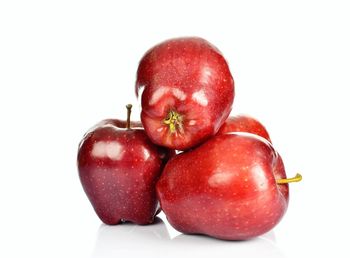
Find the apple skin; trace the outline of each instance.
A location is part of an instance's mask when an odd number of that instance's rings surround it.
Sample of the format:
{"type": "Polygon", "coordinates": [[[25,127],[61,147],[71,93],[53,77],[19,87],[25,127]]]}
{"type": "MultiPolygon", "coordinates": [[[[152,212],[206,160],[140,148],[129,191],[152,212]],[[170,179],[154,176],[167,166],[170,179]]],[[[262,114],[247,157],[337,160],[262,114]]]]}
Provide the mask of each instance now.
{"type": "MultiPolygon", "coordinates": [[[[242,115],[238,115],[231,117],[229,117],[218,131],[217,135],[237,132],[250,133],[262,137],[268,141],[272,144],[269,134],[267,130],[263,124],[255,118],[251,116],[244,114],[240,114],[242,115]]],[[[276,167],[275,174],[277,174],[277,178],[285,178],[286,175],[283,161],[278,152],[278,158],[276,167]]],[[[289,201],[289,187],[288,183],[283,185],[279,185],[281,190],[285,196],[288,203],[289,201]]]]}
{"type": "Polygon", "coordinates": [[[260,136],[264,138],[270,142],[271,144],[271,140],[268,132],[261,122],[260,122],[256,119],[248,115],[235,115],[237,116],[230,117],[226,120],[224,124],[222,125],[217,134],[223,134],[229,132],[245,132],[255,134],[260,136]]]}
{"type": "Polygon", "coordinates": [[[177,155],[167,163],[156,187],[161,206],[171,225],[176,229],[184,233],[193,234],[205,234],[216,238],[228,240],[244,240],[258,236],[272,229],[282,218],[288,206],[288,184],[277,184],[275,180],[286,177],[282,160],[270,143],[261,137],[247,133],[228,133],[221,135],[217,135],[195,149],[177,155]]]}
{"type": "Polygon", "coordinates": [[[164,148],[154,145],[149,139],[145,133],[140,122],[131,122],[131,125],[138,128],[126,129],[126,122],[118,119],[107,119],[100,122],[89,131],[85,135],[79,146],[77,161],[80,179],[84,190],[87,196],[100,219],[106,224],[112,225],[127,221],[139,224],[148,224],[153,222],[155,216],[158,211],[158,203],[155,190],[155,185],[160,175],[166,161],[172,152],[164,148]]]}
{"type": "Polygon", "coordinates": [[[137,73],[136,90],[136,95],[141,98],[141,120],[147,134],[154,143],[173,149],[184,150],[196,146],[215,134],[228,116],[231,110],[234,98],[234,82],[227,63],[217,48],[204,39],[195,37],[170,39],[155,46],[144,55],[140,62],[137,73]]]}
{"type": "MultiPolygon", "coordinates": [[[[228,118],[219,130],[217,135],[237,132],[242,132],[254,134],[258,136],[262,137],[268,141],[272,144],[269,134],[267,130],[263,124],[255,118],[245,114],[241,114],[228,118]]],[[[273,172],[276,174],[276,178],[285,178],[286,175],[283,161],[278,152],[278,158],[275,171],[273,172]]],[[[278,185],[285,198],[288,204],[289,202],[289,184],[278,185]]]]}

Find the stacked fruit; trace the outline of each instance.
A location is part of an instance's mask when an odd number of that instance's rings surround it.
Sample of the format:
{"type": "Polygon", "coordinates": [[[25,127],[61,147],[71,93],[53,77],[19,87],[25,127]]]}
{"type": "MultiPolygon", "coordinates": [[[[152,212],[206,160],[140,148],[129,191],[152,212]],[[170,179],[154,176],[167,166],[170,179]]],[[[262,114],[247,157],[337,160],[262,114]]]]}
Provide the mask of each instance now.
{"type": "Polygon", "coordinates": [[[262,124],[253,118],[246,116],[239,116],[228,118],[234,99],[234,82],[227,63],[217,48],[202,38],[180,38],[169,40],[155,46],[147,52],[140,62],[137,74],[136,93],[141,100],[141,122],[130,122],[131,105],[127,105],[127,121],[112,119],[104,120],[92,128],[84,137],[79,146],[78,159],[79,174],[84,189],[97,214],[104,223],[114,225],[128,220],[138,224],[151,224],[161,208],[175,229],[188,234],[204,234],[222,239],[235,240],[248,239],[262,234],[272,229],[280,220],[288,207],[289,193],[288,183],[302,180],[300,175],[287,179],[282,159],[272,145],[268,133],[262,124]],[[176,155],[175,150],[183,152],[176,155]]]}

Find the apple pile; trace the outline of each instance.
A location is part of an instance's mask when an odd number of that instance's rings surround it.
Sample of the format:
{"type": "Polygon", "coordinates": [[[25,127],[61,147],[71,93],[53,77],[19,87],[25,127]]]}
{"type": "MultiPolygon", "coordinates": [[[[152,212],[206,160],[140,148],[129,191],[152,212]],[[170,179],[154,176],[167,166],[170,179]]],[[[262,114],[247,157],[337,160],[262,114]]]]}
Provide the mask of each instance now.
{"type": "Polygon", "coordinates": [[[234,82],[227,63],[217,48],[204,39],[192,37],[171,39],[161,43],[148,50],[141,60],[137,71],[136,94],[141,100],[141,122],[130,122],[131,104],[127,105],[127,120],[109,119],[101,121],[85,134],[79,146],[78,155],[78,167],[80,179],[85,192],[100,219],[106,224],[113,225],[128,221],[142,225],[152,223],[156,215],[162,210],[173,227],[179,231],[190,234],[205,234],[216,238],[230,240],[241,240],[253,238],[270,230],[280,221],[287,209],[289,198],[289,183],[302,180],[300,174],[287,179],[282,158],[272,145],[270,137],[264,126],[254,118],[243,115],[229,118],[234,98],[234,82]]]}

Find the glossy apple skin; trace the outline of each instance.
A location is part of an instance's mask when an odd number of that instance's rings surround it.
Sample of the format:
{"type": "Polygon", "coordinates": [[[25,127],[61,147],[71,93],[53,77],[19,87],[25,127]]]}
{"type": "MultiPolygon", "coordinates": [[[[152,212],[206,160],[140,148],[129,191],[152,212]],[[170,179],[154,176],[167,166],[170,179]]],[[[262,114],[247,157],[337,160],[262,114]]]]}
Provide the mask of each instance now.
{"type": "Polygon", "coordinates": [[[168,150],[154,145],[149,139],[142,128],[140,122],[132,122],[131,125],[139,128],[126,129],[126,122],[115,119],[107,119],[94,126],[90,131],[86,133],[80,144],[78,152],[78,169],[81,182],[85,192],[100,219],[106,224],[112,225],[125,221],[129,221],[139,224],[151,224],[157,211],[158,202],[156,197],[155,186],[157,180],[158,180],[165,163],[170,154],[168,150]]]}
{"type": "Polygon", "coordinates": [[[161,177],[157,184],[157,193],[162,208],[172,226],[183,233],[208,235],[216,238],[228,240],[244,240],[258,236],[270,230],[280,221],[288,206],[288,184],[278,185],[275,180],[286,177],[282,160],[269,142],[261,137],[247,133],[228,133],[214,137],[195,149],[179,154],[169,161],[165,167],[161,177]]]}
{"type": "Polygon", "coordinates": [[[234,98],[234,82],[227,63],[218,49],[207,41],[201,38],[190,37],[171,39],[159,44],[149,50],[141,60],[137,72],[136,93],[141,99],[142,112],[141,119],[147,134],[154,143],[174,149],[184,150],[197,145],[216,133],[230,113],[234,98]],[[170,111],[176,111],[182,118],[182,126],[178,126],[175,132],[171,132],[169,126],[163,122],[168,116],[170,111]]]}
{"type": "Polygon", "coordinates": [[[267,140],[271,143],[271,140],[268,132],[262,123],[260,122],[256,119],[248,115],[235,115],[237,116],[230,117],[226,120],[224,124],[222,125],[217,134],[223,134],[229,132],[245,132],[255,134],[264,138],[267,140]]]}

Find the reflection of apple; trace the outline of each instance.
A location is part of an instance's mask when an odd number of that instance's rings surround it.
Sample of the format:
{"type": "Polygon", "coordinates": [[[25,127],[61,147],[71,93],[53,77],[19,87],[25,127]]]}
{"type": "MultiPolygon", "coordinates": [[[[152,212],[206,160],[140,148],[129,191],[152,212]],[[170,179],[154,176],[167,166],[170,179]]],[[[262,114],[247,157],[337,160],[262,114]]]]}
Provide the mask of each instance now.
{"type": "Polygon", "coordinates": [[[98,231],[95,246],[91,258],[128,257],[176,258],[183,257],[200,257],[204,258],[221,257],[255,257],[258,253],[260,258],[271,258],[284,257],[283,253],[278,248],[275,244],[273,231],[263,235],[251,241],[235,243],[218,240],[203,236],[199,236],[179,235],[172,239],[170,237],[167,229],[161,218],[155,218],[155,223],[147,226],[141,226],[129,223],[123,224],[117,227],[113,227],[102,224],[98,231]]]}
{"type": "Polygon", "coordinates": [[[236,115],[238,116],[229,117],[221,127],[219,130],[218,134],[221,134],[229,132],[245,132],[255,134],[260,136],[271,142],[271,141],[270,137],[265,127],[256,119],[250,116],[246,115],[236,115]]]}
{"type": "Polygon", "coordinates": [[[230,134],[217,135],[195,149],[179,154],[167,163],[157,185],[157,192],[162,209],[171,225],[180,232],[195,234],[204,234],[222,239],[233,240],[242,240],[258,236],[272,229],[282,218],[288,206],[288,187],[286,183],[301,180],[300,174],[291,179],[284,179],[286,177],[282,160],[270,143],[261,137],[247,133],[228,133],[230,134]]]}
{"type": "Polygon", "coordinates": [[[131,105],[128,105],[128,118],[127,122],[114,119],[104,120],[88,132],[84,137],[79,147],[78,158],[78,167],[80,179],[84,189],[97,214],[104,223],[109,224],[117,224],[123,221],[131,221],[138,224],[147,224],[153,221],[157,208],[158,202],[156,198],[155,186],[168,155],[168,150],[155,145],[150,141],[142,128],[130,128],[134,125],[140,127],[139,123],[130,122],[131,105]]]}
{"type": "Polygon", "coordinates": [[[174,249],[182,250],[186,250],[186,255],[180,254],[175,255],[172,257],[199,257],[203,258],[224,257],[234,257],[257,258],[255,257],[264,258],[282,258],[286,256],[282,252],[275,243],[273,231],[249,241],[241,242],[235,242],[219,241],[215,239],[204,236],[200,236],[186,235],[182,234],[176,237],[171,241],[174,246],[174,249]]]}
{"type": "Polygon", "coordinates": [[[109,226],[102,224],[99,229],[95,246],[92,256],[92,258],[122,257],[164,257],[164,253],[160,250],[170,239],[167,229],[164,223],[161,219],[156,217],[153,224],[146,226],[141,226],[129,223],[125,223],[117,227],[109,226]],[[157,250],[153,249],[156,245],[157,250]],[[158,252],[160,256],[156,256],[158,252]]]}
{"type": "Polygon", "coordinates": [[[136,92],[141,98],[142,110],[141,119],[147,134],[154,143],[174,149],[183,150],[195,146],[215,134],[228,116],[230,112],[234,97],[234,82],[227,63],[217,48],[204,39],[193,37],[171,39],[161,43],[150,49],[141,60],[137,72],[136,92]]]}

